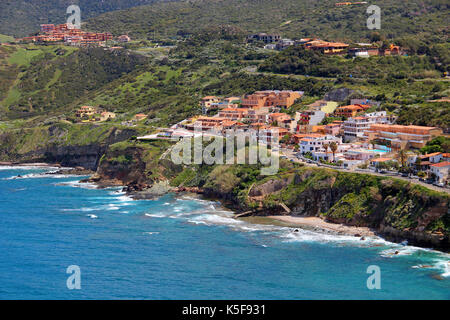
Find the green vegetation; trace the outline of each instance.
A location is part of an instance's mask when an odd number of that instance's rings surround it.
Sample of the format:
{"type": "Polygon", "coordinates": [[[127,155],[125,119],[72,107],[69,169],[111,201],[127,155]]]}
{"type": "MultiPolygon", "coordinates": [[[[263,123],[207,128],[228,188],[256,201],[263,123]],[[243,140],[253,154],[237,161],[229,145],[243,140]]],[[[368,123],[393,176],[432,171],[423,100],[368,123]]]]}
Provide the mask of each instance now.
{"type": "Polygon", "coordinates": [[[14,37],[6,35],[0,34],[0,43],[4,43],[13,42],[15,40],[14,37]]]}
{"type": "MultiPolygon", "coordinates": [[[[366,11],[369,4],[358,6],[335,7],[336,1],[329,0],[315,1],[282,0],[278,1],[266,0],[206,0],[202,1],[183,1],[163,3],[159,3],[121,11],[106,13],[89,21],[88,28],[96,30],[110,29],[115,34],[121,34],[125,30],[130,30],[132,36],[144,39],[149,38],[186,37],[198,31],[206,26],[231,25],[238,27],[248,32],[279,32],[285,37],[293,38],[312,37],[361,42],[370,40],[372,32],[367,29],[366,21],[368,17],[366,11]]],[[[412,37],[429,41],[441,42],[447,23],[449,4],[444,0],[411,1],[380,0],[372,1],[369,5],[379,5],[383,11],[383,25],[380,33],[388,38],[412,37]]]]}
{"type": "Polygon", "coordinates": [[[65,23],[68,16],[66,13],[67,7],[72,4],[78,4],[82,11],[82,19],[93,17],[99,14],[110,11],[129,8],[135,6],[147,4],[154,2],[154,0],[110,0],[106,1],[80,0],[75,1],[59,0],[48,0],[44,1],[36,0],[15,0],[13,1],[0,1],[0,8],[0,33],[11,35],[18,37],[25,36],[31,33],[38,32],[40,24],[51,23],[65,23]]]}
{"type": "Polygon", "coordinates": [[[398,124],[412,125],[431,126],[436,126],[448,130],[450,129],[450,102],[434,103],[426,103],[421,103],[405,106],[399,109],[399,117],[397,121],[398,124]]]}
{"type": "Polygon", "coordinates": [[[2,90],[4,99],[0,104],[0,106],[9,111],[1,116],[10,118],[29,117],[54,111],[60,114],[66,110],[78,98],[83,96],[88,92],[99,88],[135,69],[145,59],[136,55],[129,55],[122,52],[111,53],[101,49],[91,49],[77,50],[71,47],[53,46],[18,46],[5,51],[3,61],[9,69],[5,76],[9,81],[9,89],[6,94],[6,88],[2,90]]]}
{"type": "Polygon", "coordinates": [[[295,46],[287,49],[276,55],[268,59],[259,67],[260,71],[278,73],[307,75],[321,77],[339,77],[346,78],[351,77],[369,79],[383,79],[387,81],[398,79],[433,78],[439,78],[448,66],[436,66],[434,58],[426,56],[397,56],[358,58],[353,59],[339,56],[327,56],[315,51],[305,49],[300,46],[295,46]]]}
{"type": "Polygon", "coordinates": [[[424,148],[420,149],[421,154],[428,154],[437,152],[450,153],[450,138],[448,137],[440,136],[428,142],[424,148]]]}

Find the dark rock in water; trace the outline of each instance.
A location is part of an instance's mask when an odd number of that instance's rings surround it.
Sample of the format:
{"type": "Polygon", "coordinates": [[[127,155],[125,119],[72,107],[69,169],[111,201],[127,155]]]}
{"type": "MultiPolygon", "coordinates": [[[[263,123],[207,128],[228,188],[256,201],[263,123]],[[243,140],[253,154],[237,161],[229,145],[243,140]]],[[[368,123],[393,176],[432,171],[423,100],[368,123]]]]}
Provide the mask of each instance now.
{"type": "Polygon", "coordinates": [[[125,187],[123,191],[127,192],[133,199],[138,200],[148,200],[156,198],[161,196],[171,191],[171,188],[168,181],[162,181],[155,184],[151,186],[145,184],[137,183],[132,184],[125,187]]]}
{"type": "Polygon", "coordinates": [[[77,175],[89,176],[94,174],[94,171],[87,169],[83,167],[76,167],[74,168],[66,169],[50,172],[46,173],[50,175],[56,174],[60,174],[77,175]]]}
{"type": "Polygon", "coordinates": [[[446,279],[442,276],[438,274],[435,274],[431,275],[431,277],[437,280],[442,280],[446,279]]]}

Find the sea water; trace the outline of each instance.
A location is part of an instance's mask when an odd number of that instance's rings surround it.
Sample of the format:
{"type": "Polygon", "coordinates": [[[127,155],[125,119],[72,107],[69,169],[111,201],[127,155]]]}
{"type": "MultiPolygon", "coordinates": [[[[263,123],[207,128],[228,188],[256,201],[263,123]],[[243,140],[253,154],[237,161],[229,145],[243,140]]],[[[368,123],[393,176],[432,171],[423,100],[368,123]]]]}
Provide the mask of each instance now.
{"type": "Polygon", "coordinates": [[[334,235],[299,229],[299,233],[288,227],[254,224],[234,219],[232,213],[222,208],[219,203],[186,196],[167,195],[155,200],[133,201],[118,189],[97,189],[94,185],[79,183],[79,177],[64,175],[47,175],[48,168],[0,167],[0,299],[450,299],[449,255],[431,250],[390,243],[379,238],[372,238],[362,241],[355,237],[334,235]],[[79,266],[81,290],[70,290],[66,280],[72,275],[66,273],[68,266],[79,266]],[[379,266],[381,289],[368,289],[367,280],[372,274],[367,272],[369,266],[379,266]]]}

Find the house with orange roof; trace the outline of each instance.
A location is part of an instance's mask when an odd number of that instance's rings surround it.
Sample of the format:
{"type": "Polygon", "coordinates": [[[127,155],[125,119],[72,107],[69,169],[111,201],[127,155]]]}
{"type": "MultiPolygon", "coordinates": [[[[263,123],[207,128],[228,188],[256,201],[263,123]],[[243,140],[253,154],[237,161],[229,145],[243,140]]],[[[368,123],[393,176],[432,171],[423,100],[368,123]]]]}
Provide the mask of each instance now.
{"type": "Polygon", "coordinates": [[[271,124],[277,123],[277,124],[285,120],[291,120],[291,116],[285,113],[270,113],[268,116],[268,122],[271,124]]]}
{"type": "Polygon", "coordinates": [[[295,144],[299,144],[302,139],[307,138],[314,138],[321,137],[325,136],[323,134],[313,133],[306,134],[302,134],[296,133],[298,134],[293,134],[291,137],[291,143],[295,144]]]}
{"type": "Polygon", "coordinates": [[[435,176],[435,180],[439,183],[442,183],[447,184],[449,180],[449,178],[450,162],[446,161],[448,162],[443,162],[435,164],[430,165],[430,173],[435,176]]]}
{"type": "Polygon", "coordinates": [[[202,111],[205,115],[210,108],[211,108],[212,104],[218,103],[222,100],[218,97],[214,96],[206,96],[202,98],[200,102],[200,106],[202,107],[202,111]]]}
{"type": "Polygon", "coordinates": [[[294,104],[296,100],[302,97],[304,93],[300,91],[284,90],[283,91],[277,90],[268,90],[264,91],[258,91],[252,94],[248,95],[243,98],[241,103],[242,107],[249,108],[274,107],[289,108],[294,104]]]}
{"type": "Polygon", "coordinates": [[[443,153],[439,152],[429,154],[421,155],[418,157],[422,160],[420,161],[428,161],[431,163],[437,163],[441,162],[441,161],[443,157],[443,153]]]}
{"type": "Polygon", "coordinates": [[[225,118],[233,120],[242,120],[247,117],[248,111],[248,109],[244,108],[226,108],[219,111],[219,117],[225,118]]]}
{"type": "Polygon", "coordinates": [[[443,153],[442,156],[442,160],[445,161],[443,162],[450,161],[450,153],[443,153]]]}
{"type": "Polygon", "coordinates": [[[279,143],[280,140],[285,136],[290,134],[288,130],[284,128],[278,127],[261,126],[260,128],[259,126],[258,136],[258,140],[263,143],[270,145],[274,143],[279,143]]]}
{"type": "Polygon", "coordinates": [[[145,114],[139,113],[141,114],[137,114],[134,116],[134,120],[139,121],[141,121],[147,119],[148,116],[145,114]]]}
{"type": "Polygon", "coordinates": [[[381,157],[379,158],[374,158],[370,160],[370,166],[374,168],[375,168],[379,167],[380,163],[387,163],[385,162],[397,161],[392,158],[385,157],[381,157]]]}
{"type": "Polygon", "coordinates": [[[122,35],[118,37],[118,41],[123,43],[130,42],[131,40],[131,38],[127,35],[122,35]]]}
{"type": "Polygon", "coordinates": [[[96,113],[96,109],[94,107],[90,106],[81,106],[76,112],[76,117],[81,118],[87,118],[92,116],[96,113]]]}
{"type": "Polygon", "coordinates": [[[352,118],[358,115],[358,114],[362,114],[365,110],[361,105],[346,105],[348,106],[344,106],[338,107],[335,111],[335,115],[341,117],[352,118]]]}
{"type": "Polygon", "coordinates": [[[325,134],[336,136],[340,134],[341,134],[341,130],[343,126],[342,124],[336,123],[333,123],[326,125],[324,131],[325,129],[325,134]]]}
{"type": "Polygon", "coordinates": [[[306,49],[308,49],[322,52],[324,54],[340,54],[344,52],[349,46],[348,44],[343,43],[339,43],[329,42],[321,40],[313,40],[308,42],[304,45],[306,49]]]}

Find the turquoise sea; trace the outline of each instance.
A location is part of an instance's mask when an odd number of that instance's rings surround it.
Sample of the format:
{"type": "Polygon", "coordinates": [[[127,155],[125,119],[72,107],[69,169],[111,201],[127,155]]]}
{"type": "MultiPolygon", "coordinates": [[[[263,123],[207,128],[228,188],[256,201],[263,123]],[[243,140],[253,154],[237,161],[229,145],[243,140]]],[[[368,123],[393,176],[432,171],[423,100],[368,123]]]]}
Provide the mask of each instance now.
{"type": "Polygon", "coordinates": [[[147,201],[133,201],[117,189],[96,189],[93,185],[77,183],[80,177],[42,174],[49,168],[34,168],[0,167],[0,299],[450,299],[449,255],[430,250],[390,243],[380,239],[372,239],[363,242],[353,237],[332,235],[302,230],[295,234],[291,228],[267,225],[258,225],[233,219],[231,213],[221,208],[219,203],[183,196],[167,195],[157,200],[147,201]],[[81,290],[69,290],[66,285],[67,266],[78,265],[81,271],[81,290]],[[381,269],[381,290],[367,289],[367,268],[373,264],[381,269]],[[397,249],[400,255],[391,255],[397,249]]]}

